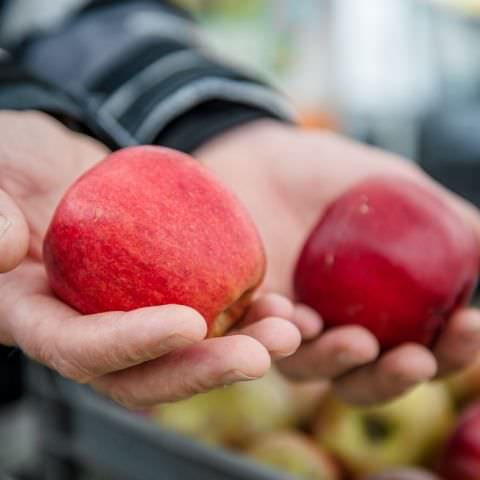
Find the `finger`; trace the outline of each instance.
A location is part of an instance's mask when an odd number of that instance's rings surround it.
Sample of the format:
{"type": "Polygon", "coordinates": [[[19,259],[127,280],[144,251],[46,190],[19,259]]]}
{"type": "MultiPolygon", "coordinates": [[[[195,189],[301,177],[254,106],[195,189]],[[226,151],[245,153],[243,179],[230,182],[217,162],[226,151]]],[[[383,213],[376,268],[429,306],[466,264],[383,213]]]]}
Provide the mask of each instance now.
{"type": "Polygon", "coordinates": [[[334,383],[334,388],[341,397],[348,402],[363,405],[373,404],[390,400],[404,393],[419,383],[432,379],[435,375],[437,368],[435,359],[430,351],[422,346],[414,344],[406,344],[384,354],[377,362],[359,369],[338,379],[334,383]]]}
{"type": "Polygon", "coordinates": [[[346,326],[329,330],[317,339],[301,346],[295,354],[279,362],[279,367],[286,375],[298,379],[322,378],[327,379],[334,378],[354,368],[371,362],[378,356],[379,350],[378,342],[370,332],[358,326],[346,326]]]}
{"type": "Polygon", "coordinates": [[[54,369],[66,377],[82,383],[89,381],[93,378],[111,372],[124,369],[159,357],[171,351],[199,341],[205,337],[207,329],[205,320],[199,313],[188,307],[172,305],[144,308],[128,312],[113,312],[84,316],[77,315],[68,307],[52,298],[37,296],[35,303],[22,300],[20,309],[17,313],[13,334],[17,345],[34,359],[54,369]]]}
{"type": "Polygon", "coordinates": [[[287,298],[277,294],[266,294],[255,301],[240,326],[242,327],[251,324],[267,317],[279,317],[287,319],[299,329],[304,340],[310,339],[315,337],[321,332],[323,325],[321,318],[314,310],[305,305],[299,304],[294,305],[287,298]]]}
{"type": "Polygon", "coordinates": [[[303,304],[295,304],[292,322],[297,326],[301,333],[303,340],[311,340],[317,337],[321,332],[323,328],[323,322],[319,314],[311,308],[303,304]]]}
{"type": "Polygon", "coordinates": [[[294,308],[292,302],[285,297],[277,294],[265,294],[256,299],[249,309],[248,312],[239,327],[243,327],[249,325],[267,317],[279,317],[289,319],[293,318],[294,308]]]}
{"type": "Polygon", "coordinates": [[[236,332],[253,337],[264,346],[274,359],[284,358],[291,355],[297,350],[301,343],[301,337],[300,332],[294,324],[282,318],[274,317],[269,317],[252,324],[236,332]]]}
{"type": "Polygon", "coordinates": [[[119,372],[113,373],[94,380],[91,385],[117,402],[129,408],[142,408],[165,402],[171,402],[235,382],[257,379],[264,375],[270,367],[270,357],[267,351],[261,344],[251,337],[242,335],[234,335],[226,337],[211,338],[171,353],[162,358],[119,372]]]}
{"type": "Polygon", "coordinates": [[[11,270],[19,264],[27,254],[29,243],[29,230],[23,214],[12,199],[2,190],[0,190],[0,272],[6,272],[11,270]]]}
{"type": "Polygon", "coordinates": [[[445,375],[464,368],[473,362],[480,352],[480,312],[472,308],[460,310],[452,316],[444,331],[438,340],[434,350],[439,366],[439,375],[445,375]]]}

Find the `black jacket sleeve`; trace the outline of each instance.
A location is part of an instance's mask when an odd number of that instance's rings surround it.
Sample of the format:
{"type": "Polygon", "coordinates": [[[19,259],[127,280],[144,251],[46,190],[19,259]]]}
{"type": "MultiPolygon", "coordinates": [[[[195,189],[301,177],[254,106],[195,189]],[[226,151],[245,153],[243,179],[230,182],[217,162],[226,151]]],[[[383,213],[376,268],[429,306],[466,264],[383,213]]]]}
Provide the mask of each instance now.
{"type": "Polygon", "coordinates": [[[115,148],[117,144],[115,139],[111,136],[108,128],[104,128],[97,120],[95,112],[90,109],[88,103],[81,98],[73,96],[44,80],[33,75],[15,62],[9,57],[2,57],[0,61],[0,110],[35,110],[44,112],[52,116],[74,130],[94,136],[111,148],[115,148]]]}
{"type": "Polygon", "coordinates": [[[53,114],[51,115],[69,116],[73,119],[79,120],[81,116],[80,108],[72,100],[69,96],[52,87],[46,82],[36,79],[31,75],[14,63],[11,58],[5,57],[0,62],[0,109],[25,110],[40,110],[53,114]]]}
{"type": "Polygon", "coordinates": [[[90,113],[119,147],[135,144],[157,143],[190,152],[214,135],[234,126],[260,118],[271,118],[288,122],[293,116],[284,98],[256,76],[212,56],[202,43],[202,36],[190,16],[166,2],[155,0],[98,0],[90,3],[58,27],[32,35],[15,51],[24,67],[43,79],[59,87],[84,104],[90,113]]]}

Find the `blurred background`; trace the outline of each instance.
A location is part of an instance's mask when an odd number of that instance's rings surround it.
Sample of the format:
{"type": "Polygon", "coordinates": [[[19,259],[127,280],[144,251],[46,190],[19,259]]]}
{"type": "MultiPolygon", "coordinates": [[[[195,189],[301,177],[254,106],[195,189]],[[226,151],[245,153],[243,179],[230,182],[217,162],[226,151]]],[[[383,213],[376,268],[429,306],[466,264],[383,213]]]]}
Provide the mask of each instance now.
{"type": "MultiPolygon", "coordinates": [[[[480,8],[480,0],[176,0],[193,13],[214,51],[263,75],[292,100],[304,128],[327,128],[405,156],[423,166],[432,176],[480,206],[480,8]]],[[[234,460],[195,447],[165,433],[172,429],[203,444],[222,446],[311,480],[340,480],[348,472],[349,478],[359,478],[376,469],[408,465],[433,468],[435,453],[453,427],[454,417],[465,404],[480,397],[480,367],[464,376],[426,389],[388,410],[362,412],[350,410],[328,398],[323,385],[292,386],[274,374],[265,381],[198,397],[193,402],[159,410],[133,418],[105,401],[94,400],[67,384],[41,386],[36,373],[33,397],[20,400],[14,395],[0,410],[0,468],[7,468],[23,479],[158,479],[281,478],[278,474],[250,470],[234,460]],[[353,444],[339,444],[331,440],[345,436],[343,428],[353,432],[353,444]],[[319,418],[342,418],[338,425],[321,422],[319,418]],[[47,476],[40,476],[47,455],[50,462],[47,476]],[[278,446],[268,435],[283,432],[278,446]],[[384,454],[382,441],[394,446],[384,454]],[[75,462],[69,455],[75,450],[75,462]]],[[[35,0],[30,1],[27,14],[39,19],[52,14],[63,0],[52,0],[46,8],[37,9],[35,0]]]]}
{"type": "Polygon", "coordinates": [[[473,201],[479,202],[471,169],[477,169],[480,155],[480,138],[477,133],[480,119],[480,2],[476,0],[244,0],[178,0],[196,14],[200,24],[208,34],[209,43],[220,53],[262,73],[289,96],[298,110],[301,120],[306,126],[332,128],[364,141],[398,153],[422,164],[430,173],[473,201]]]}

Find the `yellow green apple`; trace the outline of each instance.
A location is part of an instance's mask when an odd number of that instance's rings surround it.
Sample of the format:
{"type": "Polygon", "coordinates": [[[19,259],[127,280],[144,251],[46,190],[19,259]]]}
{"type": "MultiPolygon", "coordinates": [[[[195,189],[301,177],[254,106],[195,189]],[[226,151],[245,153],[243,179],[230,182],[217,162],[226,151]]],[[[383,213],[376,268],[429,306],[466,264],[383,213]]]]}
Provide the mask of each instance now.
{"type": "Polygon", "coordinates": [[[315,425],[315,434],[318,444],[323,446],[338,458],[353,475],[365,475],[380,472],[386,469],[418,464],[428,459],[439,447],[446,438],[453,422],[454,415],[452,403],[445,385],[438,383],[423,384],[399,399],[381,406],[357,408],[350,406],[331,396],[322,409],[315,425]]]}

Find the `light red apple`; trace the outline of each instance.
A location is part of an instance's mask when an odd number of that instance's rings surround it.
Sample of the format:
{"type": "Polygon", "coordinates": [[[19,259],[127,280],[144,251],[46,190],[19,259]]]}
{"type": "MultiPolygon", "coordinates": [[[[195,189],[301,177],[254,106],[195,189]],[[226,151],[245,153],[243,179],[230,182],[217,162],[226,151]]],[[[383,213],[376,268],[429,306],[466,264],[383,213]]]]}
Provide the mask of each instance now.
{"type": "Polygon", "coordinates": [[[440,460],[439,472],[444,480],[478,480],[480,477],[480,403],[476,403],[469,408],[460,418],[453,432],[448,441],[440,460]]]}
{"type": "Polygon", "coordinates": [[[363,480],[441,480],[431,472],[424,470],[406,468],[402,469],[387,471],[381,474],[370,476],[363,480]]]}
{"type": "Polygon", "coordinates": [[[302,433],[294,431],[279,432],[272,433],[261,438],[254,442],[246,452],[249,457],[260,463],[274,468],[291,475],[300,480],[339,480],[341,477],[340,470],[333,458],[325,451],[314,443],[309,437],[302,433]]]}
{"type": "Polygon", "coordinates": [[[184,154],[170,149],[150,146],[140,146],[117,151],[84,174],[67,192],[57,208],[44,242],[44,260],[52,289],[61,299],[84,314],[116,310],[126,311],[141,307],[168,304],[181,304],[195,308],[205,317],[209,327],[209,335],[221,335],[243,314],[252,294],[263,278],[265,267],[264,249],[256,229],[245,209],[233,194],[196,161],[184,154]]]}
{"type": "Polygon", "coordinates": [[[390,177],[374,177],[361,182],[351,188],[333,202],[313,229],[300,254],[294,277],[294,283],[297,299],[317,310],[329,327],[354,324],[363,326],[375,334],[384,350],[406,342],[416,342],[430,346],[454,310],[468,301],[476,285],[479,262],[479,249],[472,230],[443,200],[423,187],[408,180],[390,177]]]}

